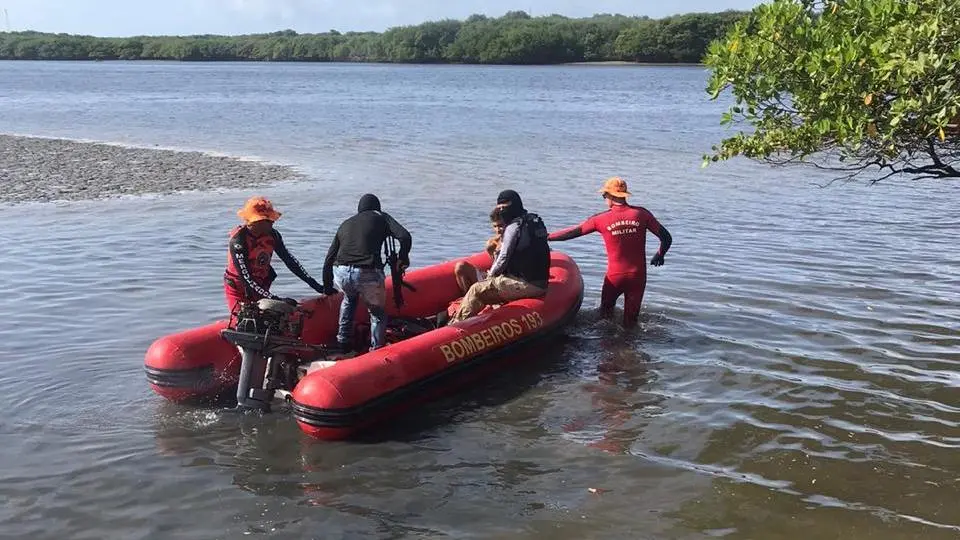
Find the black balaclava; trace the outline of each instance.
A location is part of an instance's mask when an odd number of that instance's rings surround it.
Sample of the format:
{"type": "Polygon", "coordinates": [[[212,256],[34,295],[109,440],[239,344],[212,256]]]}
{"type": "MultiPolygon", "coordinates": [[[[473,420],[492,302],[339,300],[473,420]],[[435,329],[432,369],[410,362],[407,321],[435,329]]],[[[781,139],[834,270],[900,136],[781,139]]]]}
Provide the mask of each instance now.
{"type": "Polygon", "coordinates": [[[367,193],[363,195],[360,199],[358,205],[358,213],[366,211],[381,211],[381,205],[379,199],[375,195],[367,193]]]}
{"type": "Polygon", "coordinates": [[[505,223],[509,223],[515,219],[523,215],[525,212],[522,201],[518,193],[513,190],[504,190],[497,196],[497,205],[505,205],[503,209],[503,218],[505,223]]]}

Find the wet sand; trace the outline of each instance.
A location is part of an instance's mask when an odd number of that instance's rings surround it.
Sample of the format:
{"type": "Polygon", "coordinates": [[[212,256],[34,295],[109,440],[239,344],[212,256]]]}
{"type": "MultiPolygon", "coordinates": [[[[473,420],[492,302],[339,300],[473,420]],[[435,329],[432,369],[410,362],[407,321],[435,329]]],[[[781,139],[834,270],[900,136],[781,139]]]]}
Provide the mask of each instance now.
{"type": "Polygon", "coordinates": [[[125,147],[117,145],[54,139],[0,135],[0,203],[71,201],[149,194],[167,194],[175,192],[263,186],[280,182],[300,179],[304,176],[289,166],[268,164],[225,156],[216,156],[199,152],[125,147]]]}

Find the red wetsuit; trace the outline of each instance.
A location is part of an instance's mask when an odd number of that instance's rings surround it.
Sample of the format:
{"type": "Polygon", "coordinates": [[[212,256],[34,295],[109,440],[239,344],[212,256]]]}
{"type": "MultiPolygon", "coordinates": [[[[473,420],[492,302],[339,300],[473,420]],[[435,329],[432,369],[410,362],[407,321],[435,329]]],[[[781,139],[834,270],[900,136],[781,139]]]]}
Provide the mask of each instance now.
{"type": "Polygon", "coordinates": [[[604,239],[607,256],[607,269],[601,293],[601,312],[610,313],[620,295],[624,295],[624,325],[632,325],[637,321],[646,285],[646,260],[645,243],[647,230],[660,237],[661,244],[657,257],[662,259],[673,241],[669,233],[647,209],[618,203],[606,211],[590,217],[580,225],[552,233],[548,239],[552,241],[567,240],[598,231],[604,239]]]}
{"type": "Polygon", "coordinates": [[[240,301],[254,301],[263,298],[278,299],[269,290],[277,274],[271,265],[272,256],[275,251],[288,268],[292,272],[318,292],[322,292],[322,286],[308,274],[296,258],[288,252],[279,232],[274,229],[270,233],[257,237],[244,226],[238,226],[231,231],[229,242],[227,264],[224,276],[224,291],[231,314],[240,301]]]}

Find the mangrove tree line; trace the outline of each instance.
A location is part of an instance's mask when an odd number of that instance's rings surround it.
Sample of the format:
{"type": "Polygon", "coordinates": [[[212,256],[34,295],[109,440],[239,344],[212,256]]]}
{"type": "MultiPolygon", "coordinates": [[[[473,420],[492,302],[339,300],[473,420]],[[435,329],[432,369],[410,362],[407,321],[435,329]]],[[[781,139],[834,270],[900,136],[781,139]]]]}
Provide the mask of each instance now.
{"type": "Polygon", "coordinates": [[[851,179],[867,173],[876,181],[899,175],[917,178],[960,178],[960,2],[939,0],[773,0],[754,9],[750,16],[737,23],[728,35],[711,45],[706,61],[711,73],[707,89],[715,100],[728,90],[735,101],[720,120],[722,124],[740,126],[741,130],[721,140],[705,160],[716,161],[742,156],[778,164],[804,164],[838,171],[838,177],[851,179]]]}
{"type": "Polygon", "coordinates": [[[251,35],[144,36],[115,38],[33,32],[0,32],[0,59],[47,60],[131,60],[365,62],[424,63],[543,64],[591,61],[629,61],[659,63],[699,63],[711,42],[723,36],[746,13],[734,11],[683,14],[660,19],[601,14],[588,18],[570,18],[558,15],[531,17],[525,12],[515,11],[498,18],[474,15],[465,20],[444,20],[391,28],[382,33],[364,32],[299,34],[291,30],[251,35]]]}

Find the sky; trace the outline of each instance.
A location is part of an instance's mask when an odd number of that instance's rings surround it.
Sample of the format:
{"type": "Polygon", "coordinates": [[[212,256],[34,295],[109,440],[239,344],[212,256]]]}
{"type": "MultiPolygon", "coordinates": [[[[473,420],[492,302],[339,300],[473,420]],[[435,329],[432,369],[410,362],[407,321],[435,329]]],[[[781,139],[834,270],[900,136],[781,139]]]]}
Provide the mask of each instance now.
{"type": "Polygon", "coordinates": [[[290,29],[303,33],[324,32],[333,29],[340,31],[382,31],[390,27],[446,18],[464,19],[475,12],[497,17],[511,10],[523,10],[534,16],[556,14],[572,17],[590,16],[596,13],[617,13],[658,18],[676,13],[721,11],[727,9],[749,9],[758,4],[755,0],[381,0],[15,0],[0,0],[0,30],[30,30],[102,36],[216,34],[237,34],[267,32],[290,29]]]}

